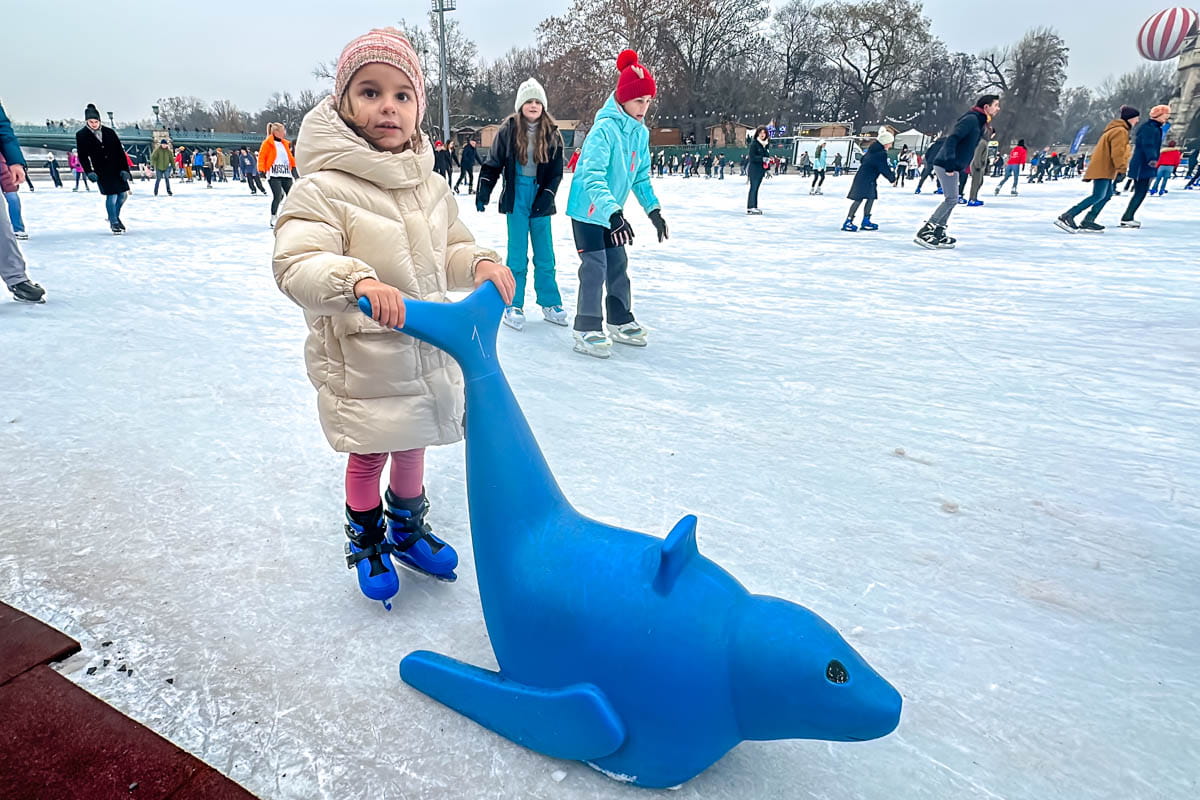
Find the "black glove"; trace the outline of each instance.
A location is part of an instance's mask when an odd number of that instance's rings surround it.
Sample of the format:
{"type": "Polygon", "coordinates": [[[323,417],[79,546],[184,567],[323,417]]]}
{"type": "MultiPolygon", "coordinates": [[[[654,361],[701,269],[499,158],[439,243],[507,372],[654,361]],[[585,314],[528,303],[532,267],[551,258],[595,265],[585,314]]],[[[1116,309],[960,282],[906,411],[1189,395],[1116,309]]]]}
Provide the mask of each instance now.
{"type": "Polygon", "coordinates": [[[610,234],[614,247],[620,247],[631,243],[634,237],[633,229],[629,223],[623,216],[622,212],[618,211],[611,215],[610,220],[610,234]]]}
{"type": "Polygon", "coordinates": [[[128,183],[132,181],[132,177],[130,171],[122,171],[119,176],[128,183]]]}
{"type": "Polygon", "coordinates": [[[94,172],[87,172],[86,177],[93,182],[98,183],[98,175],[94,172]]]}
{"type": "Polygon", "coordinates": [[[648,215],[658,235],[658,240],[660,243],[669,238],[668,229],[667,225],[661,214],[660,209],[655,209],[648,215]]]}

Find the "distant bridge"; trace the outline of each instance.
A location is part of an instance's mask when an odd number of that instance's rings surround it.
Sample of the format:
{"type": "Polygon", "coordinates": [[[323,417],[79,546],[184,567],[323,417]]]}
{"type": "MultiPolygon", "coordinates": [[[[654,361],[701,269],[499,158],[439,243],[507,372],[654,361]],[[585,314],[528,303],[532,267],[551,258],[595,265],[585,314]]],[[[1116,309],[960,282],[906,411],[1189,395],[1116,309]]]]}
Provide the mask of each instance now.
{"type": "MultiPolygon", "coordinates": [[[[220,147],[226,149],[245,147],[256,150],[263,140],[266,134],[254,134],[219,132],[208,132],[159,129],[155,130],[137,127],[122,127],[115,129],[126,149],[143,160],[147,158],[157,139],[165,134],[175,147],[182,146],[193,148],[201,147],[206,149],[220,147]]],[[[14,132],[22,146],[68,151],[75,147],[75,135],[79,128],[64,128],[59,126],[13,125],[14,132]]]]}

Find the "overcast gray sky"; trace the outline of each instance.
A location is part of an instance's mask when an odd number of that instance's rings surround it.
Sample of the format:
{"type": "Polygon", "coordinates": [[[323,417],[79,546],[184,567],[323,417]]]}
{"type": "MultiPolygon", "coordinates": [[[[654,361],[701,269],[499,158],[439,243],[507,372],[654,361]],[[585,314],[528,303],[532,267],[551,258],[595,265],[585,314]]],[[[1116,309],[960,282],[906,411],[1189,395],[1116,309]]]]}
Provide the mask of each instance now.
{"type": "MultiPolygon", "coordinates": [[[[243,3],[235,14],[226,5],[184,6],[158,0],[57,0],[49,7],[25,0],[5,12],[6,62],[0,98],[14,121],[42,123],[45,119],[79,118],[90,101],[119,121],[152,118],[151,105],[160,97],[191,94],[204,100],[229,99],[245,110],[258,110],[273,91],[318,87],[310,72],[317,62],[335,58],[346,41],[368,29],[422,16],[430,7],[428,0],[319,0],[291,0],[285,3],[243,3]],[[219,16],[226,22],[218,31],[213,21],[219,16]]],[[[972,52],[1012,43],[1033,25],[1054,25],[1071,48],[1069,83],[1095,85],[1107,77],[1135,68],[1141,61],[1134,44],[1136,32],[1147,17],[1169,5],[1163,0],[1070,0],[1056,3],[1045,0],[926,0],[925,7],[934,31],[951,49],[972,52]]],[[[533,44],[537,22],[569,8],[569,0],[459,0],[455,15],[486,58],[494,58],[512,47],[533,44]]]]}

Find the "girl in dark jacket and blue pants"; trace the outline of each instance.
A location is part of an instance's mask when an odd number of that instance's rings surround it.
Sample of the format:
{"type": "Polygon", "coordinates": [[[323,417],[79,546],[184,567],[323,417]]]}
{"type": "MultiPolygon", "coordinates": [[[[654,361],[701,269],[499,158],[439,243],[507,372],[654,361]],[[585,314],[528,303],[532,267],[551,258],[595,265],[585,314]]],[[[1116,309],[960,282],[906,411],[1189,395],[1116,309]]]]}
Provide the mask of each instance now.
{"type": "Polygon", "coordinates": [[[515,104],[515,113],[508,118],[498,133],[480,174],[476,204],[478,212],[485,210],[500,174],[504,174],[504,184],[499,203],[501,213],[507,215],[508,239],[507,264],[517,281],[512,303],[504,312],[503,323],[516,330],[523,329],[525,319],[523,309],[527,276],[528,248],[532,240],[535,294],[546,321],[563,326],[568,324],[556,279],[556,263],[552,245],[550,218],[555,212],[555,194],[563,176],[563,143],[556,124],[548,112],[545,91],[539,82],[531,78],[519,87],[515,104]]]}
{"type": "Polygon", "coordinates": [[[864,209],[861,230],[866,231],[878,230],[878,226],[870,220],[874,202],[877,198],[877,178],[882,175],[889,183],[894,183],[897,179],[891,168],[887,153],[894,140],[893,134],[885,128],[881,128],[877,139],[869,147],[854,178],[848,197],[853,201],[842,230],[850,232],[860,230],[860,226],[855,226],[854,219],[861,203],[865,200],[866,204],[864,209]]]}

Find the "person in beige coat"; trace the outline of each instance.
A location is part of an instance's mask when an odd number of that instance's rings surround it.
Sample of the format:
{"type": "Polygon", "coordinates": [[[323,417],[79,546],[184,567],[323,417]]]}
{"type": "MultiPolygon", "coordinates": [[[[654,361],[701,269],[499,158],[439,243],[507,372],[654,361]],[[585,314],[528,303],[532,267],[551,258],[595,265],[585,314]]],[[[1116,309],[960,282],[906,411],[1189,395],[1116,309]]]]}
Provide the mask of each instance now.
{"type": "Polygon", "coordinates": [[[282,206],[275,228],[274,274],[281,291],[304,309],[309,331],[305,357],[309,378],[316,388],[321,426],[334,450],[349,453],[346,476],[347,562],[357,569],[360,586],[366,596],[386,603],[400,588],[392,560],[444,580],[454,580],[458,554],[433,534],[425,519],[428,509],[423,480],[424,447],[458,442],[463,436],[464,395],[462,373],[448,354],[393,329],[404,324],[404,297],[441,303],[452,290],[470,289],[490,279],[510,303],[515,280],[494,251],[478,247],[462,220],[448,184],[433,174],[433,149],[419,131],[425,108],[424,84],[415,52],[399,31],[382,28],[348,43],[338,62],[335,91],[307,114],[301,127],[298,165],[303,175],[282,206]],[[390,453],[392,464],[384,503],[379,498],[379,479],[390,453]],[[374,317],[364,316],[355,305],[360,296],[370,299],[374,317]]]}

